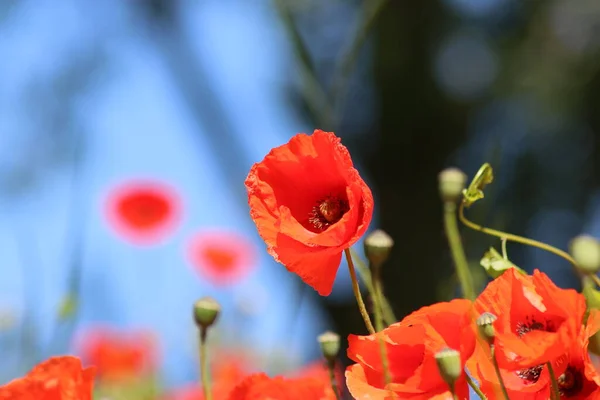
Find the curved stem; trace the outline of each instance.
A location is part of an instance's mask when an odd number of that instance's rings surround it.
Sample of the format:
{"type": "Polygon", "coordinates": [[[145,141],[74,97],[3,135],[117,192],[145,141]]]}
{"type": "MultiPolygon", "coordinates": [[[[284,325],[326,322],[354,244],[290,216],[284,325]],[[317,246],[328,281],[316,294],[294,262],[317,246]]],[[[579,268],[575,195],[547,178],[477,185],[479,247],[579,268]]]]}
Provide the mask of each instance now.
{"type": "Polygon", "coordinates": [[[355,269],[351,254],[349,248],[344,250],[344,251],[347,262],[350,275],[352,283],[353,292],[356,299],[359,311],[370,334],[374,334],[375,330],[373,326],[368,313],[361,294],[359,284],[356,276],[355,269]]]}
{"type": "Polygon", "coordinates": [[[464,204],[461,203],[459,207],[459,219],[463,224],[472,229],[489,235],[494,236],[511,241],[516,242],[545,250],[567,260],[575,267],[577,267],[577,262],[566,252],[544,243],[531,239],[485,227],[472,222],[465,217],[464,212],[464,204]]]}
{"type": "Polygon", "coordinates": [[[207,350],[206,336],[207,336],[207,328],[200,328],[200,341],[199,345],[200,351],[200,365],[201,381],[203,389],[204,395],[205,400],[212,400],[212,396],[211,383],[208,369],[207,350]]]}
{"type": "Polygon", "coordinates": [[[507,390],[503,381],[503,380],[499,366],[495,355],[495,346],[491,344],[491,356],[493,365],[503,394],[505,400],[510,400],[509,397],[507,390]]]}
{"type": "Polygon", "coordinates": [[[600,287],[600,279],[597,275],[592,273],[593,274],[586,275],[588,276],[592,279],[597,286],[600,287]]]}
{"type": "Polygon", "coordinates": [[[461,241],[456,218],[456,204],[453,202],[444,202],[444,222],[445,230],[454,262],[457,275],[462,289],[463,295],[466,299],[474,300],[476,296],[470,271],[466,257],[461,241]]]}
{"type": "MultiPolygon", "coordinates": [[[[361,278],[364,282],[371,296],[375,296],[375,293],[372,281],[372,277],[370,271],[367,267],[365,263],[357,253],[355,250],[350,249],[350,251],[355,263],[356,269],[361,278]]],[[[383,315],[383,319],[386,324],[390,325],[398,321],[389,303],[385,297],[382,292],[381,299],[381,306],[383,315]]]]}
{"type": "Polygon", "coordinates": [[[552,390],[551,394],[551,398],[556,400],[560,400],[560,390],[559,392],[558,382],[551,364],[549,361],[547,364],[547,366],[551,381],[551,386],[552,390]]]}
{"type": "Polygon", "coordinates": [[[483,392],[481,390],[478,385],[476,385],[472,378],[466,373],[465,374],[467,382],[474,392],[478,395],[481,400],[487,400],[487,398],[483,392]]]}

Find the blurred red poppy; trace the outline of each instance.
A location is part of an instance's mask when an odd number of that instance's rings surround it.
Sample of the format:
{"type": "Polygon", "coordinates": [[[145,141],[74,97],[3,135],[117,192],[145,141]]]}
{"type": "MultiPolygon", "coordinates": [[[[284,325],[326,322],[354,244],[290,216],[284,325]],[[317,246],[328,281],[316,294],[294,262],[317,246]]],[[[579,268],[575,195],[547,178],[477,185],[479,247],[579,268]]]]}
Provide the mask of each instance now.
{"type": "Polygon", "coordinates": [[[137,379],[154,370],[157,362],[156,342],[150,333],[139,331],[122,332],[109,328],[103,327],[87,330],[81,337],[78,344],[79,351],[86,362],[97,367],[97,374],[99,379],[111,382],[137,379]]]}
{"type": "Polygon", "coordinates": [[[151,245],[160,242],[173,230],[180,219],[181,213],[181,201],[175,190],[164,183],[145,181],[130,181],[112,189],[108,195],[106,203],[106,216],[110,225],[120,236],[137,245],[151,245]]]}
{"type": "Polygon", "coordinates": [[[256,253],[254,248],[250,242],[244,237],[236,233],[223,231],[205,231],[194,235],[190,240],[188,246],[188,257],[193,266],[201,275],[212,283],[219,286],[236,283],[247,275],[256,264],[256,253]]]}

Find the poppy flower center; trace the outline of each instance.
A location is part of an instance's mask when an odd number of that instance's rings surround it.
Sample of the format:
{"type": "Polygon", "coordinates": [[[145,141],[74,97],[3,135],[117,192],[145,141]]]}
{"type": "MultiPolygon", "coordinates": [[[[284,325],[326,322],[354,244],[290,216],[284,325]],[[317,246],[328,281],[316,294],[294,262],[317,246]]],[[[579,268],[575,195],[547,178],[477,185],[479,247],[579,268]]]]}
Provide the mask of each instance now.
{"type": "MultiPolygon", "coordinates": [[[[518,322],[515,328],[515,332],[520,338],[532,331],[540,331],[553,332],[555,331],[554,324],[550,321],[543,321],[545,322],[537,321],[535,318],[527,317],[524,322],[518,322]]],[[[520,370],[516,372],[517,376],[524,380],[526,384],[533,384],[537,382],[543,369],[543,365],[536,366],[520,370]]]]}
{"type": "Polygon", "coordinates": [[[558,385],[561,396],[570,397],[577,395],[581,391],[583,387],[583,378],[582,374],[580,370],[569,365],[565,371],[557,380],[558,385]]]}
{"type": "Polygon", "coordinates": [[[308,220],[311,225],[318,230],[324,230],[339,221],[342,217],[349,209],[347,201],[334,196],[327,196],[326,198],[320,199],[310,211],[308,220]]]}

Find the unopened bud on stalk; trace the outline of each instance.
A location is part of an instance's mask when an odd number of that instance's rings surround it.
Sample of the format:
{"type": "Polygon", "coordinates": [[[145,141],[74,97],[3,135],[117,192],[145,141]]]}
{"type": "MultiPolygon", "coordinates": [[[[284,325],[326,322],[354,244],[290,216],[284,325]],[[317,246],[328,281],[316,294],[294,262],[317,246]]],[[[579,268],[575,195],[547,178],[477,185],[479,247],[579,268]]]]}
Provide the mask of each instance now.
{"type": "Polygon", "coordinates": [[[388,258],[394,244],[393,238],[384,231],[378,229],[367,235],[364,241],[364,247],[365,255],[372,265],[379,265],[385,262],[388,258]]]}
{"type": "Polygon", "coordinates": [[[455,381],[462,375],[462,369],[460,355],[458,351],[449,348],[445,348],[435,354],[435,358],[437,363],[439,372],[441,376],[448,385],[453,389],[455,381]]]}
{"type": "Polygon", "coordinates": [[[322,353],[324,357],[327,361],[331,361],[335,360],[339,352],[340,348],[340,336],[334,332],[328,331],[320,335],[319,335],[317,339],[320,345],[322,353]]]}
{"type": "Polygon", "coordinates": [[[493,324],[497,319],[497,316],[493,314],[488,312],[484,312],[476,319],[476,324],[479,330],[480,334],[489,344],[493,343],[495,336],[495,332],[493,324]]]}
{"type": "Polygon", "coordinates": [[[594,237],[587,235],[581,235],[574,238],[570,243],[570,252],[577,263],[579,268],[583,273],[590,274],[596,273],[600,268],[600,243],[594,237]]]}
{"type": "Polygon", "coordinates": [[[221,308],[219,304],[216,300],[211,297],[204,297],[199,300],[194,304],[193,313],[194,319],[198,327],[205,329],[211,326],[216,320],[220,312],[221,308]]]}
{"type": "Polygon", "coordinates": [[[447,168],[438,175],[440,195],[444,201],[455,202],[459,200],[462,196],[462,192],[466,184],[467,177],[460,169],[454,168],[447,168]]]}

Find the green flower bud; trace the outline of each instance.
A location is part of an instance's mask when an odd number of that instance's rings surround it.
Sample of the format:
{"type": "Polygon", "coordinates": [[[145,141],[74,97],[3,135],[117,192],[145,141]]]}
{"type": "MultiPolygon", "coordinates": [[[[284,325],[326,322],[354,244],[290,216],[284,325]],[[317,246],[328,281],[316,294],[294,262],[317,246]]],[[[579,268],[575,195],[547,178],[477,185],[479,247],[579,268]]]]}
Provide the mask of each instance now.
{"type": "Polygon", "coordinates": [[[435,357],[438,367],[441,376],[448,385],[453,389],[455,381],[462,375],[462,368],[460,354],[457,350],[446,348],[435,354],[435,357]]]}
{"type": "Polygon", "coordinates": [[[369,261],[374,265],[380,265],[387,260],[394,244],[393,240],[387,233],[382,230],[375,230],[366,237],[364,241],[364,248],[365,254],[369,261]]]}
{"type": "Polygon", "coordinates": [[[329,361],[335,360],[339,352],[340,348],[340,336],[333,332],[328,331],[320,335],[319,335],[317,339],[320,345],[322,353],[325,359],[329,361]]]}
{"type": "Polygon", "coordinates": [[[467,177],[460,169],[454,168],[449,168],[444,170],[438,175],[440,195],[444,201],[455,202],[459,200],[462,196],[462,192],[466,185],[467,177]]]}
{"type": "Polygon", "coordinates": [[[570,244],[570,252],[577,263],[580,270],[586,274],[596,274],[600,268],[600,243],[594,237],[587,235],[580,235],[573,239],[570,244]]]}
{"type": "Polygon", "coordinates": [[[216,320],[219,314],[221,309],[219,303],[214,299],[210,297],[205,297],[195,302],[193,309],[193,316],[196,323],[199,328],[205,329],[211,326],[216,320]]]}
{"type": "Polygon", "coordinates": [[[497,316],[493,314],[488,312],[484,312],[476,319],[476,324],[480,333],[482,337],[486,339],[488,343],[492,344],[494,340],[495,336],[495,332],[493,324],[497,320],[497,316]]]}

